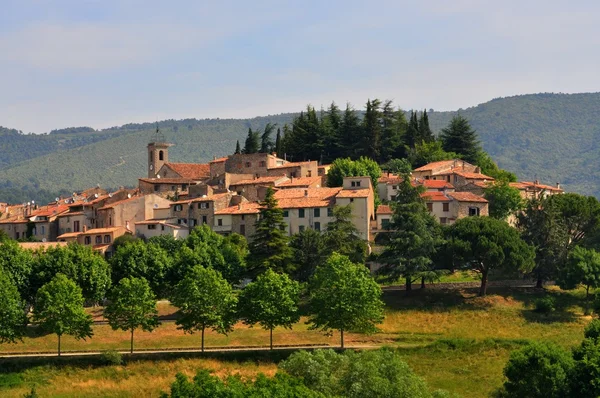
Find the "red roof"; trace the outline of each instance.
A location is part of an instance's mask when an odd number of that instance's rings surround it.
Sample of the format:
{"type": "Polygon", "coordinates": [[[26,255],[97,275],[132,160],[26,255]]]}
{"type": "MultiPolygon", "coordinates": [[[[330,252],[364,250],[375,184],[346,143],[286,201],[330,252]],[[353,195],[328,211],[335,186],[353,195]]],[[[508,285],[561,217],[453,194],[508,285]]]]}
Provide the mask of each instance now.
{"type": "Polygon", "coordinates": [[[460,170],[452,170],[450,171],[438,174],[436,175],[453,175],[455,174],[459,176],[463,177],[467,179],[472,179],[489,180],[493,182],[494,178],[483,174],[482,173],[468,172],[460,170]]]}
{"type": "Polygon", "coordinates": [[[377,209],[376,214],[393,214],[393,211],[390,206],[386,205],[379,205],[377,209]]]}
{"type": "Polygon", "coordinates": [[[317,185],[321,183],[323,179],[319,176],[314,177],[306,177],[294,178],[277,185],[279,187],[283,187],[287,188],[296,187],[308,187],[312,185],[317,185]]]}
{"type": "Polygon", "coordinates": [[[425,201],[430,202],[449,202],[450,200],[443,192],[435,191],[431,192],[426,192],[421,194],[421,196],[425,201]]]}
{"type": "Polygon", "coordinates": [[[367,198],[370,194],[371,190],[367,189],[359,189],[355,190],[343,189],[336,196],[336,197],[341,198],[367,198]]]}
{"type": "Polygon", "coordinates": [[[460,202],[473,202],[488,203],[488,200],[480,196],[474,194],[470,192],[448,192],[447,195],[456,200],[460,202]]]}
{"type": "Polygon", "coordinates": [[[212,163],[221,163],[227,161],[228,157],[220,157],[222,158],[218,158],[213,160],[209,162],[209,164],[212,163]]]}
{"type": "Polygon", "coordinates": [[[200,179],[210,177],[210,168],[209,164],[183,163],[165,163],[165,167],[166,166],[170,168],[177,173],[183,178],[196,179],[200,179]]]}
{"type": "Polygon", "coordinates": [[[445,188],[450,189],[454,189],[453,185],[443,180],[419,179],[421,180],[413,180],[412,185],[414,186],[418,185],[422,185],[426,187],[426,188],[441,189],[445,188]]]}
{"type": "Polygon", "coordinates": [[[436,168],[441,167],[447,166],[449,167],[453,165],[455,161],[458,162],[462,162],[459,160],[444,160],[446,161],[441,161],[433,162],[429,163],[414,170],[415,171],[430,171],[436,168]]]}
{"type": "Polygon", "coordinates": [[[265,177],[261,177],[253,179],[240,180],[240,181],[233,183],[229,184],[232,186],[245,185],[268,184],[273,184],[277,181],[279,180],[286,179],[286,177],[284,176],[263,176],[265,177]]]}
{"type": "Polygon", "coordinates": [[[305,165],[309,165],[317,161],[305,161],[301,162],[289,162],[284,164],[284,165],[269,167],[269,169],[279,169],[288,168],[299,167],[305,165]]]}
{"type": "Polygon", "coordinates": [[[285,209],[286,208],[302,208],[325,207],[329,207],[333,205],[335,200],[335,196],[343,189],[340,186],[335,188],[296,188],[279,190],[275,193],[275,197],[278,201],[278,207],[285,209]]]}
{"type": "Polygon", "coordinates": [[[152,184],[194,184],[198,181],[194,179],[184,178],[140,178],[137,180],[152,184]]]}
{"type": "Polygon", "coordinates": [[[563,190],[555,186],[551,186],[534,182],[530,182],[522,181],[524,182],[510,183],[509,185],[518,189],[528,189],[545,190],[559,192],[563,192],[563,190]]]}
{"type": "Polygon", "coordinates": [[[238,205],[228,207],[215,212],[214,215],[243,214],[259,214],[260,204],[255,202],[251,202],[249,203],[242,203],[238,205]]]}

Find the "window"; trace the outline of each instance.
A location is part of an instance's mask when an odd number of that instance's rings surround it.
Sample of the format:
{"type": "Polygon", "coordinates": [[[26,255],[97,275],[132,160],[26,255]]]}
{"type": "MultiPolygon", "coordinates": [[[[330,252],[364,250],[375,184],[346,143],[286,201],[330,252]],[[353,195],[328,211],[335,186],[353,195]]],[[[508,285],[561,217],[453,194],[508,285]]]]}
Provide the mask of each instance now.
{"type": "Polygon", "coordinates": [[[109,235],[104,235],[104,243],[106,244],[111,243],[111,236],[109,235]]]}
{"type": "Polygon", "coordinates": [[[352,187],[359,187],[361,186],[361,182],[359,181],[352,181],[351,184],[352,187]]]}
{"type": "Polygon", "coordinates": [[[161,231],[164,231],[165,230],[165,226],[161,224],[161,231]]]}
{"type": "Polygon", "coordinates": [[[304,218],[305,216],[305,209],[299,209],[299,218],[304,218]]]}
{"type": "Polygon", "coordinates": [[[245,220],[245,215],[241,215],[241,220],[245,220]]]}
{"type": "Polygon", "coordinates": [[[102,237],[101,235],[97,235],[96,237],[95,235],[95,244],[101,244],[102,242],[102,237]]]}
{"type": "Polygon", "coordinates": [[[264,167],[266,166],[266,162],[264,161],[260,161],[259,164],[260,167],[264,167]]]}
{"type": "Polygon", "coordinates": [[[156,224],[149,224],[147,227],[148,230],[155,230],[156,228],[156,224]]]}
{"type": "Polygon", "coordinates": [[[80,232],[80,221],[74,221],[73,231],[76,232],[80,232]]]}
{"type": "Polygon", "coordinates": [[[202,217],[202,223],[205,224],[207,223],[207,217],[208,216],[204,215],[202,217]]]}
{"type": "Polygon", "coordinates": [[[443,203],[443,210],[444,212],[448,212],[449,210],[449,203],[443,203]]]}
{"type": "Polygon", "coordinates": [[[315,208],[314,211],[314,216],[315,218],[319,218],[320,216],[320,208],[315,208]]]}
{"type": "Polygon", "coordinates": [[[244,236],[245,236],[246,232],[245,227],[245,225],[240,225],[240,234],[244,236]]]}
{"type": "Polygon", "coordinates": [[[284,210],[283,213],[283,217],[285,218],[289,217],[289,212],[288,210],[284,210]]]}
{"type": "Polygon", "coordinates": [[[181,186],[181,190],[183,191],[187,190],[187,184],[182,184],[181,186]]]}
{"type": "Polygon", "coordinates": [[[327,208],[327,216],[329,217],[333,217],[333,208],[327,208]]]}
{"type": "Polygon", "coordinates": [[[160,185],[156,184],[154,186],[154,192],[159,192],[160,190],[160,185]]]}
{"type": "Polygon", "coordinates": [[[181,204],[178,204],[174,206],[174,211],[182,211],[183,207],[181,204]]]}
{"type": "Polygon", "coordinates": [[[397,190],[397,186],[395,185],[393,185],[392,188],[393,190],[397,190]]]}
{"type": "Polygon", "coordinates": [[[197,225],[197,220],[195,219],[191,219],[190,222],[191,226],[194,227],[197,225]]]}
{"type": "Polygon", "coordinates": [[[171,188],[172,191],[175,191],[177,187],[174,185],[172,185],[171,188]]]}
{"type": "Polygon", "coordinates": [[[320,231],[321,229],[321,227],[320,222],[315,222],[314,224],[314,228],[316,231],[320,231]]]}
{"type": "Polygon", "coordinates": [[[425,179],[428,180],[430,179],[430,176],[425,176],[425,179]]]}
{"type": "Polygon", "coordinates": [[[299,232],[303,232],[305,230],[305,226],[301,225],[299,227],[299,232]]]}
{"type": "Polygon", "coordinates": [[[178,225],[183,225],[187,224],[187,220],[185,219],[178,219],[177,221],[178,225]]]}
{"type": "Polygon", "coordinates": [[[354,198],[350,198],[350,201],[351,203],[354,202],[354,198]]]}
{"type": "Polygon", "coordinates": [[[109,217],[109,226],[112,226],[112,217],[109,217]]]}
{"type": "Polygon", "coordinates": [[[162,161],[164,160],[164,153],[161,149],[161,151],[159,151],[159,160],[162,161]]]}
{"type": "Polygon", "coordinates": [[[451,179],[450,175],[448,175],[447,178],[447,182],[450,183],[451,179]]]}
{"type": "Polygon", "coordinates": [[[427,203],[427,208],[429,212],[432,212],[433,210],[433,204],[431,203],[427,203]]]}
{"type": "Polygon", "coordinates": [[[440,223],[443,224],[447,224],[447,218],[445,217],[441,217],[440,219],[440,223]]]}
{"type": "Polygon", "coordinates": [[[457,183],[458,181],[458,176],[454,176],[454,182],[457,183]]]}
{"type": "Polygon", "coordinates": [[[200,203],[200,209],[208,209],[209,207],[209,202],[204,202],[200,203]]]}
{"type": "Polygon", "coordinates": [[[246,168],[250,168],[251,166],[251,162],[246,162],[245,165],[246,168]]]}
{"type": "Polygon", "coordinates": [[[37,235],[37,229],[35,226],[32,230],[32,235],[37,235]]]}
{"type": "Polygon", "coordinates": [[[479,216],[480,214],[480,209],[476,207],[469,207],[469,216],[479,216]]]}
{"type": "Polygon", "coordinates": [[[382,219],[382,221],[381,226],[383,230],[389,230],[390,228],[390,219],[382,219]]]}
{"type": "Polygon", "coordinates": [[[18,232],[16,232],[16,239],[19,239],[20,237],[20,233],[18,232]]]}
{"type": "Polygon", "coordinates": [[[313,171],[309,170],[307,172],[307,177],[311,177],[312,176],[312,172],[313,171]]]}
{"type": "Polygon", "coordinates": [[[223,221],[220,217],[218,220],[217,218],[217,224],[218,226],[222,226],[223,225],[223,221]]]}
{"type": "Polygon", "coordinates": [[[84,240],[84,244],[88,245],[91,244],[91,237],[89,236],[85,236],[84,240]]]}

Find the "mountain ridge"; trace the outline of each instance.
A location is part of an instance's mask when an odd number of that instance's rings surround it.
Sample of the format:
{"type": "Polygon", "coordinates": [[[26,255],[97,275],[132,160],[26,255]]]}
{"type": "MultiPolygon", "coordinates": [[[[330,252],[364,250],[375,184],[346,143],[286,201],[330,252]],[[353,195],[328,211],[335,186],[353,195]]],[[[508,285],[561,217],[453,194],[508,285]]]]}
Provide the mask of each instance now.
{"type": "MultiPolygon", "coordinates": [[[[600,145],[597,141],[600,133],[600,93],[563,94],[542,93],[496,98],[475,106],[455,111],[435,111],[428,113],[432,130],[438,133],[457,112],[467,118],[478,132],[483,146],[501,167],[514,172],[523,180],[537,179],[552,184],[560,181],[567,190],[600,196],[600,145]]],[[[35,195],[35,190],[53,192],[74,191],[98,184],[108,188],[137,185],[137,178],[146,175],[145,147],[156,129],[156,123],[131,123],[121,126],[85,132],[75,131],[70,134],[60,133],[71,128],[52,130],[58,133],[37,135],[18,134],[17,130],[0,127],[0,201],[8,201],[22,188],[29,195],[35,195]]],[[[170,161],[203,162],[232,153],[237,139],[243,144],[248,128],[263,128],[267,122],[277,123],[281,127],[299,113],[286,113],[245,119],[199,119],[165,120],[157,123],[165,138],[177,145],[170,151],[170,161]]]]}

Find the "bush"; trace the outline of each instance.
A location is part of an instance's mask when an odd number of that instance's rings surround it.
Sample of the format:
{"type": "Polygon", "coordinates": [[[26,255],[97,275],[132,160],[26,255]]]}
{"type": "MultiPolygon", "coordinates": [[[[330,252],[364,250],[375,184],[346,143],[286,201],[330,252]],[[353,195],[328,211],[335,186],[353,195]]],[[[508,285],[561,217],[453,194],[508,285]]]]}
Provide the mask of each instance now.
{"type": "Polygon", "coordinates": [[[430,393],[424,381],[413,372],[394,350],[386,348],[378,350],[370,350],[358,352],[349,351],[339,354],[332,350],[318,350],[311,352],[302,351],[294,353],[286,360],[280,363],[280,368],[295,377],[301,378],[307,387],[326,396],[340,396],[352,398],[391,397],[421,398],[444,397],[450,396],[442,391],[430,393]]]}
{"type": "Polygon", "coordinates": [[[600,346],[591,338],[583,341],[580,347],[574,350],[573,355],[575,362],[575,366],[572,373],[570,389],[571,396],[578,397],[596,397],[600,396],[600,346]]]}
{"type": "Polygon", "coordinates": [[[554,311],[555,311],[555,308],[556,302],[554,298],[550,296],[545,296],[535,301],[535,307],[534,311],[538,313],[545,314],[549,314],[554,311]]]}
{"type": "Polygon", "coordinates": [[[102,363],[106,365],[113,365],[118,366],[123,364],[123,360],[122,355],[119,351],[110,350],[102,353],[100,357],[102,363]]]}
{"type": "Polygon", "coordinates": [[[569,396],[569,377],[574,366],[573,360],[569,352],[552,343],[544,342],[537,342],[511,353],[510,358],[504,369],[504,374],[508,380],[504,384],[504,389],[508,397],[548,398],[569,396]]]}
{"type": "Polygon", "coordinates": [[[600,294],[596,294],[592,305],[594,313],[598,315],[600,315],[600,294]]]}
{"type": "Polygon", "coordinates": [[[594,319],[587,325],[584,331],[584,337],[587,339],[591,339],[595,341],[596,343],[599,341],[600,337],[600,319],[594,319]]]}

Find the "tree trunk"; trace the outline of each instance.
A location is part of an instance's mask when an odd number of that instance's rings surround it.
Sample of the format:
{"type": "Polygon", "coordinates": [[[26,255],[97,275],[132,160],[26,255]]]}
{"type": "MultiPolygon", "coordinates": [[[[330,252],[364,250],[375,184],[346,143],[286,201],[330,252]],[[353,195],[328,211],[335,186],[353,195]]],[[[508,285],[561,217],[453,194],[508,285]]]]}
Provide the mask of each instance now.
{"type": "Polygon", "coordinates": [[[58,355],[60,358],[61,354],[61,336],[62,335],[58,334],[58,355]]]}
{"type": "Polygon", "coordinates": [[[205,332],[205,328],[203,325],[201,332],[201,352],[204,352],[204,340],[205,332]]]}
{"type": "Polygon", "coordinates": [[[536,288],[539,289],[543,288],[543,283],[544,281],[542,277],[540,276],[538,276],[536,284],[536,288]]]}
{"type": "Polygon", "coordinates": [[[488,271],[487,269],[482,272],[482,277],[480,289],[479,294],[480,297],[485,296],[486,294],[488,279],[488,271]]]}
{"type": "Polygon", "coordinates": [[[410,276],[407,276],[405,279],[405,289],[407,296],[412,290],[412,280],[410,276]]]}
{"type": "Polygon", "coordinates": [[[425,289],[426,288],[426,284],[425,277],[422,277],[421,280],[421,289],[425,289]]]}
{"type": "Polygon", "coordinates": [[[133,353],[134,343],[134,330],[132,327],[131,331],[130,346],[130,351],[131,355],[133,353]]]}
{"type": "Polygon", "coordinates": [[[341,346],[342,349],[344,349],[344,330],[342,329],[340,329],[341,346]]]}
{"type": "Polygon", "coordinates": [[[588,302],[589,298],[589,293],[590,285],[586,285],[586,302],[588,302]]]}
{"type": "Polygon", "coordinates": [[[270,350],[273,350],[273,327],[271,327],[270,330],[270,350]]]}

